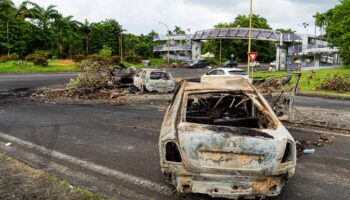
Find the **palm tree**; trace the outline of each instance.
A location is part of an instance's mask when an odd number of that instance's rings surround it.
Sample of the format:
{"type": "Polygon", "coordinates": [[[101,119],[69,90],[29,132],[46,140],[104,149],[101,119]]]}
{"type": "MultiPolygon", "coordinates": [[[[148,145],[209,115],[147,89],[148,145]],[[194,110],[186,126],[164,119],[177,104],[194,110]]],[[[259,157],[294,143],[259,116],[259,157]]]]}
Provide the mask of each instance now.
{"type": "Polygon", "coordinates": [[[50,5],[46,8],[42,7],[39,5],[33,2],[29,1],[26,1],[22,3],[26,6],[31,5],[32,7],[28,10],[29,12],[28,17],[34,20],[37,20],[37,23],[39,27],[40,27],[46,32],[51,24],[53,23],[53,21],[61,17],[61,16],[57,10],[55,8],[57,7],[53,5],[50,5]]]}
{"type": "Polygon", "coordinates": [[[7,53],[9,56],[11,47],[10,42],[10,29],[9,24],[10,26],[10,22],[16,15],[16,8],[12,1],[10,0],[0,0],[0,11],[1,9],[0,15],[0,19],[4,19],[5,22],[6,20],[6,41],[7,53]]]}
{"type": "Polygon", "coordinates": [[[80,31],[82,34],[84,38],[85,44],[85,54],[86,56],[89,55],[89,37],[91,30],[91,25],[86,18],[84,23],[80,23],[80,31]]]}

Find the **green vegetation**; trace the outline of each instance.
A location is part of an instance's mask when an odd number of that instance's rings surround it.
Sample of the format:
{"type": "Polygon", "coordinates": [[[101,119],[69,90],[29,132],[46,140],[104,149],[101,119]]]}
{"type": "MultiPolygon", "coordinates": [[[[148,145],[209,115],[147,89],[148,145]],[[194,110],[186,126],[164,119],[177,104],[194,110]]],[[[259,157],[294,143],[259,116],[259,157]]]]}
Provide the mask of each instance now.
{"type": "MultiPolygon", "coordinates": [[[[147,60],[151,61],[152,65],[152,66],[148,67],[151,68],[157,68],[161,66],[162,64],[166,62],[167,61],[165,61],[161,58],[151,58],[147,59],[147,60]]],[[[121,63],[127,67],[133,66],[137,68],[148,68],[145,66],[141,63],[129,62],[125,62],[125,61],[121,63]]]]}
{"type": "MultiPolygon", "coordinates": [[[[65,16],[58,11],[54,5],[50,5],[47,7],[43,7],[31,1],[23,1],[18,7],[10,0],[0,0],[0,55],[9,55],[15,52],[20,58],[24,59],[27,55],[32,54],[39,50],[47,52],[52,56],[48,59],[55,57],[62,59],[71,58],[76,55],[85,55],[98,54],[103,47],[109,47],[113,55],[120,55],[122,48],[124,56],[141,56],[144,58],[158,56],[153,54],[152,49],[154,45],[153,38],[157,33],[153,31],[146,35],[136,35],[129,33],[125,33],[121,25],[115,19],[107,19],[101,22],[91,23],[86,20],[83,22],[76,21],[72,16],[65,16]]],[[[179,27],[175,31],[182,31],[179,27]]]]}
{"type": "Polygon", "coordinates": [[[30,73],[37,72],[68,72],[79,71],[79,69],[75,63],[73,61],[69,60],[51,60],[53,61],[49,61],[48,66],[42,66],[34,65],[34,64],[30,62],[16,61],[9,61],[1,63],[0,64],[0,73],[9,73],[30,72],[30,73]]]}
{"type": "MultiPolygon", "coordinates": [[[[323,69],[315,70],[313,75],[312,76],[312,80],[311,78],[308,82],[308,76],[309,78],[312,73],[312,71],[305,71],[301,72],[302,76],[299,84],[299,88],[300,88],[299,92],[308,93],[320,94],[325,95],[335,95],[339,96],[350,97],[350,92],[346,92],[342,93],[333,91],[320,91],[316,90],[317,85],[319,84],[329,76],[338,75],[347,76],[345,77],[350,77],[350,66],[345,66],[343,67],[333,68],[327,69],[323,69]]],[[[255,79],[260,79],[265,78],[271,76],[281,75],[284,74],[288,74],[287,72],[281,71],[278,71],[274,72],[255,72],[254,75],[255,79]]]]}
{"type": "Polygon", "coordinates": [[[321,29],[325,29],[326,33],[325,38],[331,42],[335,46],[340,48],[340,55],[344,64],[349,65],[350,63],[350,25],[349,21],[350,17],[350,0],[341,0],[339,5],[337,5],[333,8],[329,10],[324,13],[318,13],[314,16],[316,19],[316,23],[321,29]]]}

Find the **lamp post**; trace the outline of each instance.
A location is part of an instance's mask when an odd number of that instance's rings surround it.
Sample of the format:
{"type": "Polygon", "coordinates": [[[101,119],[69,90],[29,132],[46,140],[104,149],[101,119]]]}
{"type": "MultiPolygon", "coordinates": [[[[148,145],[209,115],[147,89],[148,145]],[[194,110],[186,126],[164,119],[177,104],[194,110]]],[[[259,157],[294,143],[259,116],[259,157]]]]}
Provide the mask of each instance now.
{"type": "Polygon", "coordinates": [[[120,61],[123,62],[123,32],[127,30],[123,29],[119,32],[119,47],[120,57],[120,61]]]}
{"type": "Polygon", "coordinates": [[[168,25],[160,21],[159,22],[159,23],[165,26],[167,30],[168,34],[168,52],[167,56],[168,60],[168,64],[170,64],[170,30],[168,25]]]}
{"type": "Polygon", "coordinates": [[[251,74],[251,69],[250,71],[251,65],[250,58],[249,54],[251,53],[251,45],[252,29],[252,0],[250,0],[250,14],[249,21],[250,19],[249,24],[249,35],[248,50],[248,74],[249,78],[251,74]]]}

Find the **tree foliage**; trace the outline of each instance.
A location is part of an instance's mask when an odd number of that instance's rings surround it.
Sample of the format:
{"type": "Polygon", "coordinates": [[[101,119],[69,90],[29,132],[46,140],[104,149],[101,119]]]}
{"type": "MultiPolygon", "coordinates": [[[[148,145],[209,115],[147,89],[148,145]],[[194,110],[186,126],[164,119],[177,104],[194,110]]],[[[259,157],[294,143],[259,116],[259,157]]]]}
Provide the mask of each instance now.
{"type": "Polygon", "coordinates": [[[339,47],[340,51],[340,55],[344,64],[349,65],[350,63],[350,5],[350,0],[341,0],[339,5],[337,5],[333,8],[323,13],[316,13],[315,17],[316,19],[316,23],[320,28],[325,28],[326,32],[325,36],[333,46],[339,47]]]}
{"type": "MultiPolygon", "coordinates": [[[[104,46],[110,47],[113,55],[120,55],[120,46],[121,38],[123,41],[123,52],[124,56],[131,56],[140,55],[145,58],[153,55],[153,37],[157,34],[153,31],[146,35],[122,34],[123,30],[121,25],[115,20],[109,19],[99,22],[92,23],[86,20],[83,22],[76,21],[72,16],[65,16],[60,13],[54,5],[43,7],[36,3],[29,1],[25,1],[17,7],[11,0],[0,0],[0,55],[9,55],[16,52],[22,58],[37,51],[43,51],[61,58],[71,58],[77,55],[85,55],[98,54],[104,46]]],[[[183,31],[180,27],[178,31],[183,31]]]]}

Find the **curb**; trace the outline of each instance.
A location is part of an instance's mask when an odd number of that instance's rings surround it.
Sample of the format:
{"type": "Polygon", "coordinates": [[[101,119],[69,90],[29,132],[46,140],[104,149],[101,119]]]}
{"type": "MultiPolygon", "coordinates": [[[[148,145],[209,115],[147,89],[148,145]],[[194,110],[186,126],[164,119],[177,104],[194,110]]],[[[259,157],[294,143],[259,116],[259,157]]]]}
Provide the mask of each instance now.
{"type": "Polygon", "coordinates": [[[299,92],[295,95],[299,96],[312,97],[324,98],[327,99],[344,100],[350,100],[350,96],[346,97],[348,96],[342,96],[330,95],[324,94],[308,93],[299,92]]]}
{"type": "Polygon", "coordinates": [[[343,131],[350,132],[350,125],[348,124],[332,122],[333,121],[324,122],[326,121],[313,121],[312,123],[300,122],[286,121],[286,122],[291,124],[302,125],[306,126],[322,128],[327,129],[338,130],[343,131]]]}
{"type": "Polygon", "coordinates": [[[74,75],[80,73],[79,71],[73,71],[71,72],[17,72],[19,73],[13,72],[14,73],[10,72],[0,73],[0,77],[2,75],[48,75],[53,74],[51,75],[60,74],[70,74],[74,75]]]}

